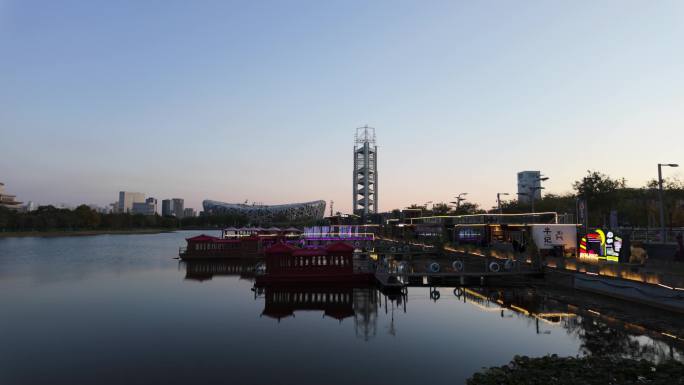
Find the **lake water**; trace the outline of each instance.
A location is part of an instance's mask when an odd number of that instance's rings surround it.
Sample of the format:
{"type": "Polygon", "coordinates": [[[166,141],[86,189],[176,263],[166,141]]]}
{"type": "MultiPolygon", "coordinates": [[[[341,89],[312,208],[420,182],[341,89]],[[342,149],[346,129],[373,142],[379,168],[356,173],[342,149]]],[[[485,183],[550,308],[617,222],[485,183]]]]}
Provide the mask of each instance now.
{"type": "Polygon", "coordinates": [[[539,356],[552,353],[564,355],[607,352],[651,359],[670,357],[681,359],[681,351],[663,341],[625,331],[593,317],[573,314],[566,305],[553,302],[528,289],[469,289],[439,288],[439,300],[431,299],[429,288],[410,288],[406,296],[386,296],[372,288],[278,288],[254,290],[248,273],[239,274],[240,264],[183,264],[174,258],[185,239],[197,232],[179,232],[150,235],[114,235],[49,238],[0,238],[0,384],[191,384],[210,383],[260,384],[459,384],[483,367],[505,364],[517,354],[539,356]]]}

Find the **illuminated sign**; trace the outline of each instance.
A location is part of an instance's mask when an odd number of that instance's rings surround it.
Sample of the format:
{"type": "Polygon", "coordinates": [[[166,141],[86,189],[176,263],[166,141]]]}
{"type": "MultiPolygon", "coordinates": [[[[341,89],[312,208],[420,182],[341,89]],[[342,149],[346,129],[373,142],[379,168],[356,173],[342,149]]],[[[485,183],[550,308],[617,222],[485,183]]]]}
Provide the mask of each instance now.
{"type": "Polygon", "coordinates": [[[534,224],[530,226],[533,240],[539,249],[546,249],[546,250],[561,246],[566,250],[574,250],[576,246],[577,234],[577,226],[573,224],[534,224]]]}
{"type": "Polygon", "coordinates": [[[606,232],[601,229],[597,229],[588,233],[580,239],[579,252],[580,258],[594,258],[611,262],[619,262],[619,257],[622,246],[622,238],[618,237],[611,231],[606,232]]]}

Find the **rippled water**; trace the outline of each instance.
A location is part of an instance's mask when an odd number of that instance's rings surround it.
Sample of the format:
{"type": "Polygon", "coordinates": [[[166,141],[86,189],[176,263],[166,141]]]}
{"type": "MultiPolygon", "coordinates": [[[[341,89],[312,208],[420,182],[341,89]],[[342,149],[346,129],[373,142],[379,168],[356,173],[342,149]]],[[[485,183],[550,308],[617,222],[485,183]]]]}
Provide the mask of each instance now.
{"type": "Polygon", "coordinates": [[[681,352],[666,343],[625,331],[583,314],[572,314],[565,305],[549,301],[527,289],[469,289],[439,288],[440,300],[432,300],[428,288],[410,288],[406,296],[386,296],[372,288],[282,288],[254,289],[248,272],[240,274],[240,264],[185,264],[173,259],[192,231],[150,235],[110,235],[82,237],[0,239],[0,384],[175,384],[222,383],[249,384],[416,384],[459,384],[483,366],[504,365],[516,354],[538,356],[547,354],[574,355],[608,350],[619,354],[654,359],[670,356],[681,360],[681,352]]]}

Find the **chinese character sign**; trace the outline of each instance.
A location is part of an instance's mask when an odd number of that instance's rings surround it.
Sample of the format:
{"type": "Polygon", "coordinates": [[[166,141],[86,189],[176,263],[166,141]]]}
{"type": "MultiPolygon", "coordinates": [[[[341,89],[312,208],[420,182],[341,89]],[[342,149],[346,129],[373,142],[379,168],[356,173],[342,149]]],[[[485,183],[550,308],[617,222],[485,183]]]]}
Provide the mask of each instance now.
{"type": "Polygon", "coordinates": [[[566,250],[576,249],[577,231],[577,226],[572,224],[550,224],[548,225],[532,225],[531,227],[533,240],[539,249],[551,249],[557,246],[564,246],[566,250]]]}

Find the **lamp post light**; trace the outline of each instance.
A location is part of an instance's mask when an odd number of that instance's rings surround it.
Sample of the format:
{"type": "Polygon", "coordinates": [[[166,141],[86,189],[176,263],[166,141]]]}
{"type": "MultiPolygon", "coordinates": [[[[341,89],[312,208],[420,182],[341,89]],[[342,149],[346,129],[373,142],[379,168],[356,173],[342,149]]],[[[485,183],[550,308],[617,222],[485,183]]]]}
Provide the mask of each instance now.
{"type": "Polygon", "coordinates": [[[658,163],[658,177],[659,199],[659,208],[661,232],[661,242],[666,243],[666,230],[665,221],[664,206],[663,189],[662,168],[663,166],[668,167],[678,167],[678,164],[662,164],[658,163]]]}
{"type": "Polygon", "coordinates": [[[531,201],[531,209],[533,215],[535,212],[534,207],[534,203],[536,195],[536,191],[539,191],[544,189],[545,188],[541,186],[541,181],[546,181],[550,178],[540,174],[540,177],[535,179],[535,182],[538,182],[539,186],[534,186],[534,185],[529,188],[530,192],[529,196],[531,201]]]}
{"type": "Polygon", "coordinates": [[[469,194],[466,192],[458,194],[455,198],[456,198],[456,201],[454,202],[449,202],[456,204],[456,211],[458,211],[460,207],[460,204],[461,202],[466,200],[467,199],[462,196],[469,194]]]}
{"type": "Polygon", "coordinates": [[[497,204],[498,210],[500,215],[503,214],[501,204],[500,196],[504,195],[506,196],[511,194],[508,193],[497,193],[497,204]]]}

